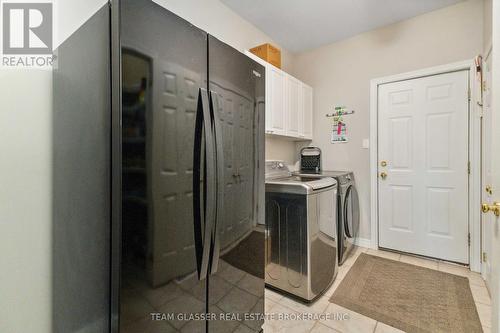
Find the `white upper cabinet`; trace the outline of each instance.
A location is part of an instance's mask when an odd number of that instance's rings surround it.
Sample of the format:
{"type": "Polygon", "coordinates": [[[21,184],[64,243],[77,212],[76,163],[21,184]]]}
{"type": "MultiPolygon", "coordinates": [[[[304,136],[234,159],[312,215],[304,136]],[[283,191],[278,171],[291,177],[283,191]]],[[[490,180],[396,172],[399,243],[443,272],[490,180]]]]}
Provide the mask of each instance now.
{"type": "Polygon", "coordinates": [[[270,134],[285,135],[286,133],[285,95],[285,73],[273,66],[269,68],[266,67],[266,133],[270,134]]]}
{"type": "Polygon", "coordinates": [[[313,92],[312,88],[301,81],[259,58],[253,54],[247,51],[246,54],[251,58],[263,65],[266,69],[266,134],[283,136],[297,141],[304,140],[312,140],[313,106],[313,92]]]}
{"type": "Polygon", "coordinates": [[[313,89],[309,86],[303,83],[301,86],[301,95],[300,93],[301,99],[301,123],[299,127],[299,137],[302,137],[306,139],[312,140],[313,126],[313,89]]]}
{"type": "Polygon", "coordinates": [[[299,137],[299,128],[301,127],[302,117],[301,107],[300,103],[301,97],[300,95],[301,91],[301,82],[295,78],[289,75],[286,75],[285,107],[287,117],[286,128],[286,135],[293,137],[299,137]]]}

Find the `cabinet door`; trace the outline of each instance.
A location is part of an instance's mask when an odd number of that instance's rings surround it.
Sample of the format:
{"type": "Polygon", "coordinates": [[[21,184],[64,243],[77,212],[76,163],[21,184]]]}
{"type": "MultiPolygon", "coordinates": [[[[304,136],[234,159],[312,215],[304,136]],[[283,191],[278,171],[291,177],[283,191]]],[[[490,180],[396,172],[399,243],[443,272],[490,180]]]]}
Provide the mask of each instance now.
{"type": "Polygon", "coordinates": [[[299,137],[299,124],[301,123],[300,110],[300,90],[301,82],[291,76],[287,75],[286,78],[286,100],[285,113],[287,121],[286,132],[286,136],[299,137]]]}
{"type": "Polygon", "coordinates": [[[266,133],[271,134],[276,134],[285,135],[285,119],[286,121],[284,104],[285,90],[285,73],[270,65],[266,67],[267,87],[266,96],[267,94],[266,113],[266,133]]]}
{"type": "Polygon", "coordinates": [[[306,85],[307,84],[302,84],[301,87],[301,117],[301,124],[299,136],[306,139],[312,139],[313,110],[313,92],[311,87],[306,85]]]}

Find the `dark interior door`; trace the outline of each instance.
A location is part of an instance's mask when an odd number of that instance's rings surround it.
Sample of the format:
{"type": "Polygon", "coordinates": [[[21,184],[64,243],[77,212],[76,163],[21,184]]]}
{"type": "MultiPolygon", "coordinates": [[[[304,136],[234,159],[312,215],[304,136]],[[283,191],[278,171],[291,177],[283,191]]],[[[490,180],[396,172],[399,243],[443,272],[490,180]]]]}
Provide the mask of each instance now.
{"type": "Polygon", "coordinates": [[[200,87],[206,91],[207,83],[207,35],[203,32],[150,0],[122,0],[121,4],[122,80],[122,167],[123,171],[122,230],[120,314],[120,324],[123,331],[180,331],[205,332],[206,322],[187,317],[179,319],[178,315],[205,313],[207,284],[198,274],[197,245],[196,240],[200,230],[195,229],[193,199],[205,193],[193,193],[193,181],[196,168],[194,155],[196,123],[199,112],[200,87]],[[154,320],[150,315],[153,311],[175,316],[154,320]]]}
{"type": "Polygon", "coordinates": [[[264,313],[264,225],[258,225],[257,204],[263,200],[264,193],[259,193],[263,188],[258,184],[264,181],[260,172],[264,168],[258,164],[264,162],[261,154],[264,150],[264,135],[262,129],[264,125],[263,111],[265,72],[264,68],[240,52],[209,35],[209,89],[212,95],[212,101],[216,131],[216,137],[221,143],[217,152],[218,170],[218,194],[219,202],[217,214],[217,233],[216,246],[220,246],[220,260],[213,260],[218,266],[209,277],[209,312],[218,314],[225,313],[240,315],[239,320],[217,320],[209,322],[209,332],[231,332],[241,325],[241,330],[259,332],[263,323],[259,318],[245,318],[245,313],[264,313]]]}

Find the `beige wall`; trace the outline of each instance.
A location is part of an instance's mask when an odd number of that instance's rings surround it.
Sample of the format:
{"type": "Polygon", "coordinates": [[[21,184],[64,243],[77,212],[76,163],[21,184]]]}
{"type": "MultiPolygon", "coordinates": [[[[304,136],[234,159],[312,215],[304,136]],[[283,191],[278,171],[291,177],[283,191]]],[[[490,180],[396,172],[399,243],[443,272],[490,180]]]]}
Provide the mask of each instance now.
{"type": "Polygon", "coordinates": [[[484,14],[484,23],[483,38],[484,48],[485,52],[488,52],[488,50],[491,46],[492,30],[492,0],[484,0],[484,6],[483,10],[484,14]]]}
{"type": "Polygon", "coordinates": [[[354,171],[359,190],[361,210],[361,227],[360,238],[370,238],[370,184],[369,149],[362,149],[362,140],[369,137],[370,79],[473,58],[477,54],[481,53],[483,48],[483,0],[470,0],[375,30],[295,56],[293,70],[295,75],[314,87],[314,139],[312,143],[323,150],[323,165],[325,169],[348,169],[354,171]],[[332,111],[333,105],[344,105],[357,111],[355,115],[346,116],[348,127],[349,142],[344,144],[330,144],[331,123],[325,118],[325,114],[332,111]]]}
{"type": "Polygon", "coordinates": [[[266,152],[265,156],[266,160],[281,160],[285,162],[290,166],[295,166],[299,159],[300,148],[304,146],[310,145],[311,141],[299,141],[297,142],[286,139],[279,136],[266,136],[266,152]]]}
{"type": "Polygon", "coordinates": [[[296,145],[295,142],[284,139],[278,137],[268,136],[266,139],[266,160],[280,160],[284,161],[288,164],[293,164],[297,159],[296,148],[295,150],[296,145]]]}
{"type": "Polygon", "coordinates": [[[1,271],[0,276],[0,332],[5,333],[30,332],[51,333],[51,246],[52,222],[51,162],[52,96],[50,88],[52,83],[52,72],[42,70],[0,70],[0,90],[9,93],[3,94],[0,115],[0,149],[1,153],[0,174],[0,254],[1,271]]]}
{"type": "Polygon", "coordinates": [[[211,34],[226,43],[241,51],[243,51],[258,45],[269,42],[281,48],[282,52],[282,66],[284,70],[288,70],[291,66],[292,58],[290,54],[276,43],[267,35],[250,23],[242,18],[228,7],[218,0],[152,0],[195,25],[211,34]]]}

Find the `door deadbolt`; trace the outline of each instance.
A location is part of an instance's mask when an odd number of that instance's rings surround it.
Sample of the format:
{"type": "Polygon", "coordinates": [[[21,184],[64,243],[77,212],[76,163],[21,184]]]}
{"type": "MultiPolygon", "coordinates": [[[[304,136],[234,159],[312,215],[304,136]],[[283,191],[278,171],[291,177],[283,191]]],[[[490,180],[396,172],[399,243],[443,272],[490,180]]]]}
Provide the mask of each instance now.
{"type": "Polygon", "coordinates": [[[485,190],[488,194],[492,195],[493,194],[493,190],[491,185],[486,185],[485,190]]]}
{"type": "Polygon", "coordinates": [[[381,163],[380,163],[382,167],[386,167],[387,165],[387,161],[381,161],[381,163]]]}

